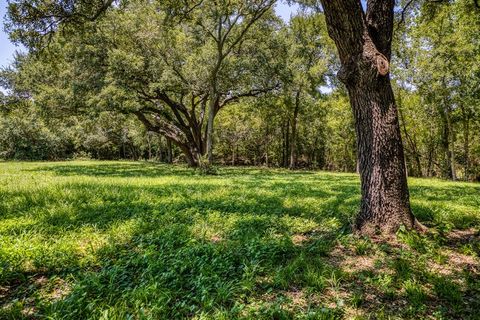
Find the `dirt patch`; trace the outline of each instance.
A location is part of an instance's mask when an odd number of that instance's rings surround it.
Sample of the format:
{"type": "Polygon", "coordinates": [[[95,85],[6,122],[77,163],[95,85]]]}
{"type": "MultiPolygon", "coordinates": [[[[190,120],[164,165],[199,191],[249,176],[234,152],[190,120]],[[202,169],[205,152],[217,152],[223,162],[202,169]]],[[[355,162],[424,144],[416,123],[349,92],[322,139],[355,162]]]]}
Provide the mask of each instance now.
{"type": "Polygon", "coordinates": [[[214,235],[210,238],[211,242],[216,243],[223,241],[223,238],[220,236],[216,234],[214,235]]]}
{"type": "Polygon", "coordinates": [[[472,228],[468,229],[462,230],[454,230],[446,235],[446,241],[445,246],[447,247],[441,250],[446,259],[444,263],[440,264],[433,261],[429,261],[429,268],[435,273],[445,276],[453,277],[460,274],[463,271],[467,271],[472,274],[480,274],[480,262],[479,258],[473,255],[468,255],[458,251],[463,245],[480,243],[480,237],[478,231],[472,228]]]}
{"type": "Polygon", "coordinates": [[[292,242],[296,245],[301,245],[309,239],[305,234],[294,234],[292,237],[292,242]]]}
{"type": "Polygon", "coordinates": [[[338,265],[344,271],[350,273],[354,273],[371,270],[375,269],[375,262],[378,258],[375,256],[345,256],[338,265]]]}
{"type": "Polygon", "coordinates": [[[447,239],[447,245],[454,247],[459,247],[457,246],[461,245],[474,242],[480,242],[480,235],[479,233],[476,229],[472,228],[468,228],[470,229],[458,230],[454,230],[448,233],[446,237],[447,239]]]}
{"type": "Polygon", "coordinates": [[[32,317],[37,313],[36,302],[39,298],[45,301],[52,302],[60,300],[67,296],[71,291],[71,283],[59,277],[50,277],[44,274],[36,274],[27,277],[25,281],[21,283],[17,281],[0,287],[0,308],[7,310],[18,307],[19,302],[21,306],[21,312],[24,317],[32,317]],[[16,304],[12,303],[16,300],[16,304]]]}
{"type": "Polygon", "coordinates": [[[372,270],[376,269],[375,264],[377,260],[381,258],[378,254],[373,254],[361,255],[357,254],[350,248],[346,247],[342,245],[338,245],[329,253],[329,262],[335,266],[342,269],[344,272],[351,273],[356,273],[364,271],[372,270]]]}
{"type": "Polygon", "coordinates": [[[44,287],[41,292],[42,294],[47,300],[52,301],[57,301],[62,299],[68,295],[71,291],[71,284],[69,283],[65,280],[61,278],[55,278],[50,281],[49,285],[44,287]]]}
{"type": "Polygon", "coordinates": [[[307,299],[304,292],[301,290],[297,288],[293,288],[292,290],[284,292],[284,294],[287,298],[291,300],[293,305],[297,307],[306,307],[307,305],[307,299]]]}

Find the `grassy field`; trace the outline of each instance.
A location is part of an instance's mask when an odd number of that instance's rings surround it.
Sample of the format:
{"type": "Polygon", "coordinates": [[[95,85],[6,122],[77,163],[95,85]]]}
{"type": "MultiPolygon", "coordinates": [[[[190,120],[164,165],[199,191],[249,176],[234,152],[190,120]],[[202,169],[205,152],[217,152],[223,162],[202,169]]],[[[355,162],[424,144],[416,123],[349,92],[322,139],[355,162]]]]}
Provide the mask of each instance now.
{"type": "Polygon", "coordinates": [[[147,163],[113,162],[7,163],[0,163],[0,319],[172,319],[176,318],[219,319],[480,319],[480,185],[421,179],[409,179],[413,209],[418,218],[431,229],[425,236],[400,230],[397,238],[384,241],[352,237],[349,227],[359,203],[359,183],[357,175],[333,173],[263,169],[221,168],[216,176],[203,176],[188,168],[147,163]]]}

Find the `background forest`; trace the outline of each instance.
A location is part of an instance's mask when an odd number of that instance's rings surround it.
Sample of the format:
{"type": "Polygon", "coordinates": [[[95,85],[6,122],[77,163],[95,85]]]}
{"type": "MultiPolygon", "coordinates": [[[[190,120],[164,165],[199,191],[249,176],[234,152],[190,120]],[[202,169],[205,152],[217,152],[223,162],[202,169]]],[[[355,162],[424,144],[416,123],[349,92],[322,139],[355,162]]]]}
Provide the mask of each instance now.
{"type": "MultiPolygon", "coordinates": [[[[0,3],[0,10],[8,8],[3,20],[5,35],[26,52],[16,54],[10,65],[0,69],[0,319],[300,319],[304,320],[371,319],[480,319],[480,183],[480,162],[480,0],[171,0],[10,0],[0,3]],[[282,6],[294,6],[290,20],[278,10],[282,6]]],[[[0,64],[8,49],[0,31],[0,64]]]]}
{"type": "MultiPolygon", "coordinates": [[[[199,5],[186,15],[179,9],[158,14],[160,5],[143,1],[121,2],[121,10],[110,9],[100,20],[80,26],[71,25],[61,32],[46,35],[30,54],[17,54],[14,64],[1,70],[0,158],[23,160],[55,160],[79,158],[152,160],[164,162],[186,162],[195,167],[208,159],[224,165],[257,165],[356,172],[355,128],[346,90],[336,77],[339,63],[334,45],[328,36],[323,14],[304,6],[286,23],[273,11],[274,1],[259,1],[258,6],[243,6],[241,1],[199,5]],[[76,28],[74,34],[67,29],[76,28]]],[[[398,7],[391,72],[399,111],[408,175],[480,181],[480,14],[471,0],[437,3],[405,3],[398,7]]],[[[16,28],[11,18],[26,8],[14,8],[6,25],[12,39],[33,48],[33,35],[16,28]]]]}

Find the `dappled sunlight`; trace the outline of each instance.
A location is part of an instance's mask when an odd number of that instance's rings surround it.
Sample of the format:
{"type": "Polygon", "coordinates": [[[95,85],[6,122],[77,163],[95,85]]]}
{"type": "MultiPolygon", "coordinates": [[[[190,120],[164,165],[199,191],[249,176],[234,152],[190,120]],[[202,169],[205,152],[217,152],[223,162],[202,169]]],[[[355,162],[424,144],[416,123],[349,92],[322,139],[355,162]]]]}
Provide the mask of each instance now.
{"type": "Polygon", "coordinates": [[[163,164],[158,164],[146,162],[93,162],[86,161],[82,162],[77,162],[79,165],[71,165],[71,163],[65,162],[53,163],[55,164],[40,163],[32,169],[26,171],[49,172],[56,175],[63,176],[97,176],[120,177],[140,177],[144,178],[151,177],[159,177],[169,175],[179,176],[184,175],[191,176],[193,171],[184,166],[177,166],[173,167],[163,164]]]}
{"type": "Polygon", "coordinates": [[[1,163],[0,236],[0,262],[3,266],[0,279],[1,312],[11,317],[20,314],[29,317],[47,313],[56,318],[69,313],[77,318],[100,317],[106,307],[110,318],[124,318],[141,310],[147,318],[187,317],[205,311],[212,317],[226,315],[230,318],[293,318],[295,314],[314,310],[318,316],[330,319],[375,314],[391,315],[400,312],[406,317],[434,311],[444,315],[469,315],[477,304],[472,297],[478,297],[479,276],[478,251],[478,215],[475,211],[475,185],[461,184],[458,196],[461,201],[444,202],[442,181],[436,181],[431,187],[428,180],[414,180],[412,190],[413,208],[420,219],[432,226],[438,225],[441,232],[423,236],[403,234],[398,241],[383,243],[354,237],[347,231],[359,205],[359,184],[356,175],[281,170],[221,168],[216,176],[201,176],[191,168],[150,164],[71,162],[58,165],[38,163],[1,163]],[[448,309],[465,297],[468,308],[448,309]],[[20,188],[12,188],[17,180],[30,182],[20,188]],[[456,292],[457,298],[444,295],[449,290],[456,292]],[[89,304],[98,305],[93,311],[83,307],[89,304]],[[470,226],[463,231],[450,231],[463,226],[470,226]]]}

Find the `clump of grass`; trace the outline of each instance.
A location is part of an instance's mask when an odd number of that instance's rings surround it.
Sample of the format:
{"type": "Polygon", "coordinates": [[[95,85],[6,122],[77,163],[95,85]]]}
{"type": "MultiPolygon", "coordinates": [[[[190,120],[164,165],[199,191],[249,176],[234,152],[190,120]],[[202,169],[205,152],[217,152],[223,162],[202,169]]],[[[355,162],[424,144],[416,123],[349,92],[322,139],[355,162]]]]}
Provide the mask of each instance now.
{"type": "Polygon", "coordinates": [[[435,249],[434,245],[425,235],[421,235],[414,231],[407,231],[402,227],[397,234],[398,238],[413,249],[418,252],[423,254],[428,253],[432,253],[435,249]]]}
{"type": "Polygon", "coordinates": [[[362,293],[360,292],[354,292],[351,297],[350,300],[351,305],[355,308],[357,308],[361,306],[364,302],[364,297],[362,293]]]}
{"type": "Polygon", "coordinates": [[[473,241],[473,242],[461,245],[460,249],[459,249],[462,254],[468,255],[476,257],[480,257],[480,241],[476,240],[478,241],[473,241]]]}
{"type": "Polygon", "coordinates": [[[361,238],[354,242],[354,249],[356,254],[359,255],[365,255],[373,251],[373,246],[371,242],[368,238],[361,238]]]}
{"type": "Polygon", "coordinates": [[[409,279],[403,283],[403,287],[405,291],[407,299],[412,305],[417,310],[424,306],[424,304],[427,298],[427,295],[422,287],[417,281],[409,279]]]}
{"type": "Polygon", "coordinates": [[[460,303],[462,299],[462,294],[458,285],[449,279],[442,277],[434,276],[433,279],[434,288],[434,292],[439,298],[447,301],[453,305],[456,305],[460,303]]]}
{"type": "Polygon", "coordinates": [[[403,257],[397,257],[399,258],[394,258],[392,262],[392,266],[396,273],[396,276],[401,279],[407,279],[411,277],[414,271],[412,268],[412,263],[410,260],[403,257]]]}
{"type": "Polygon", "coordinates": [[[205,155],[206,156],[200,156],[199,161],[198,167],[196,168],[198,172],[202,175],[217,175],[218,173],[218,168],[207,159],[209,158],[205,155]]]}

